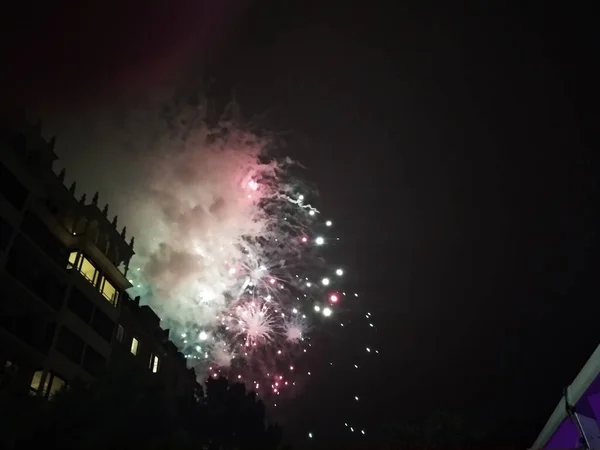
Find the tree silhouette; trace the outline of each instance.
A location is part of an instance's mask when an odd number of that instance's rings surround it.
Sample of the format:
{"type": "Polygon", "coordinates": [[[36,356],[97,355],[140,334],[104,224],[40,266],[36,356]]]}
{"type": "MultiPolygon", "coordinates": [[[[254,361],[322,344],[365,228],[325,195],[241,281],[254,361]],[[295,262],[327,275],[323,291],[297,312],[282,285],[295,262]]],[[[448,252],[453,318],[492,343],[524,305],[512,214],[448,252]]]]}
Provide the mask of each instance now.
{"type": "Polygon", "coordinates": [[[204,406],[205,419],[209,429],[208,439],[212,446],[209,449],[232,448],[265,449],[277,448],[281,438],[281,430],[276,426],[268,426],[265,430],[265,411],[264,404],[258,401],[254,392],[248,393],[242,383],[231,384],[224,378],[214,379],[210,378],[206,384],[206,394],[204,406]]]}
{"type": "Polygon", "coordinates": [[[2,373],[3,381],[0,391],[0,417],[2,418],[0,422],[0,440],[3,449],[15,449],[20,437],[25,436],[30,432],[31,428],[35,429],[39,427],[45,406],[45,402],[40,398],[31,396],[27,393],[15,389],[14,380],[7,379],[5,371],[2,373]]]}
{"type": "Polygon", "coordinates": [[[205,394],[200,390],[179,398],[169,398],[163,385],[147,373],[131,368],[127,370],[113,371],[94,383],[88,384],[75,381],[48,401],[7,392],[1,397],[0,414],[10,420],[11,433],[3,432],[4,448],[30,448],[34,445],[67,449],[128,449],[133,448],[158,449],[269,450],[278,448],[281,440],[281,431],[278,426],[266,426],[264,405],[241,384],[233,384],[223,378],[207,380],[205,394]]]}

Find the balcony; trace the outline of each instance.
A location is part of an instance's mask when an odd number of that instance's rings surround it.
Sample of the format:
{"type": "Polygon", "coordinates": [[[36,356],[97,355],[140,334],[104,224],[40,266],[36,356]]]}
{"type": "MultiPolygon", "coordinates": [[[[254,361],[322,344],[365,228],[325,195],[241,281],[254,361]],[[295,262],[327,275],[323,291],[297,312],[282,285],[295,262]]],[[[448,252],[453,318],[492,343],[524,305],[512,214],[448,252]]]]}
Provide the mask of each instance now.
{"type": "Polygon", "coordinates": [[[60,309],[63,303],[66,285],[64,282],[64,274],[61,274],[49,261],[39,257],[39,253],[22,235],[17,237],[9,252],[5,270],[27,290],[31,292],[54,310],[60,309]]]}
{"type": "Polygon", "coordinates": [[[91,285],[95,287],[110,304],[116,307],[118,306],[119,292],[115,287],[106,277],[102,275],[97,267],[91,260],[81,253],[75,251],[70,254],[68,259],[67,268],[68,271],[77,270],[91,285]]]}

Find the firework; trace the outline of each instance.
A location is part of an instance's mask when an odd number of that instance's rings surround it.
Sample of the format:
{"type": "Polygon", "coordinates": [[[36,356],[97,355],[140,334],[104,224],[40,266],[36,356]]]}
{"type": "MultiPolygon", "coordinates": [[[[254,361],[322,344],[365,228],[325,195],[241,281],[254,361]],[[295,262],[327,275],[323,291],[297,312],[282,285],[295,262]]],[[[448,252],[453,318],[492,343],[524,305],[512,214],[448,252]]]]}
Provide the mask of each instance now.
{"type": "MultiPolygon", "coordinates": [[[[199,381],[223,375],[246,384],[272,406],[278,406],[280,397],[293,396],[296,387],[305,385],[316,374],[335,376],[326,372],[335,366],[353,372],[373,369],[372,360],[380,354],[373,337],[377,330],[373,315],[367,311],[359,322],[342,314],[351,298],[353,311],[357,312],[358,293],[346,292],[341,284],[353,274],[343,265],[328,266],[323,255],[340,240],[334,233],[336,222],[319,211],[313,191],[290,175],[296,167],[290,159],[270,157],[271,139],[238,125],[230,116],[211,124],[206,120],[207,104],[181,101],[169,91],[157,102],[121,111],[93,112],[93,117],[74,116],[54,126],[53,134],[59,135],[59,149],[71,148],[71,154],[61,154],[61,161],[76,170],[78,186],[88,193],[100,188],[101,197],[135,237],[135,256],[128,273],[133,294],[157,311],[170,335],[196,370],[199,381]],[[310,359],[319,342],[313,336],[322,323],[334,326],[318,330],[342,340],[348,332],[365,338],[365,346],[345,347],[344,356],[356,351],[351,364],[343,367],[332,361],[339,352],[323,352],[310,359]]],[[[357,407],[364,402],[359,386],[348,391],[348,404],[357,407]]],[[[344,423],[346,431],[366,434],[356,423],[344,423]]]]}
{"type": "MultiPolygon", "coordinates": [[[[222,120],[211,126],[202,118],[187,121],[162,118],[168,124],[146,155],[140,155],[139,176],[132,195],[135,208],[119,212],[136,235],[136,255],[128,276],[133,285],[131,294],[140,296],[157,311],[199,376],[223,374],[244,382],[254,389],[280,395],[286,386],[295,385],[291,379],[273,389],[272,377],[290,373],[295,364],[294,356],[307,350],[310,328],[318,322],[333,317],[341,295],[334,299],[329,290],[342,279],[343,269],[327,266],[321,254],[328,245],[328,236],[324,232],[331,229],[333,221],[322,218],[320,211],[308,200],[315,195],[289,173],[294,163],[288,159],[276,159],[269,155],[271,140],[246,130],[230,120],[222,120]],[[317,312],[314,304],[323,304],[317,312]]],[[[189,117],[189,113],[172,115],[189,117]]]]}

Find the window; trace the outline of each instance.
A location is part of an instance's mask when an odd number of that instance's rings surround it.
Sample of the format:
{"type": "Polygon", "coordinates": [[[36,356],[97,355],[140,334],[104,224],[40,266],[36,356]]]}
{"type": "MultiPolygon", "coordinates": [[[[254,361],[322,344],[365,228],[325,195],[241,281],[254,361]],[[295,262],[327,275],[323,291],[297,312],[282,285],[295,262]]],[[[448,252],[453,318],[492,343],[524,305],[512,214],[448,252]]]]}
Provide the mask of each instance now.
{"type": "MultiPolygon", "coordinates": [[[[101,277],[99,271],[93,263],[86,257],[82,254],[78,254],[78,252],[71,252],[68,259],[67,270],[75,268],[96,287],[98,285],[98,281],[101,277]]],[[[113,306],[117,306],[119,292],[109,280],[103,277],[100,281],[100,292],[113,306]]]]}
{"type": "Polygon", "coordinates": [[[111,342],[113,336],[115,323],[104,313],[100,309],[96,308],[90,325],[102,338],[109,342],[111,342]]]}
{"type": "Polygon", "coordinates": [[[40,388],[41,380],[42,382],[43,371],[39,370],[34,373],[30,384],[30,390],[32,394],[34,394],[38,392],[40,388]]]}
{"type": "Polygon", "coordinates": [[[37,350],[44,354],[47,354],[52,344],[55,332],[55,323],[45,321],[42,317],[32,316],[25,316],[11,317],[6,314],[0,314],[0,326],[10,333],[37,350]]]}
{"type": "Polygon", "coordinates": [[[63,388],[66,384],[65,380],[56,375],[51,373],[47,373],[42,385],[43,371],[39,370],[34,373],[30,385],[30,390],[31,394],[37,394],[41,392],[42,396],[51,398],[63,388]]]}
{"type": "Polygon", "coordinates": [[[71,252],[68,259],[68,263],[67,268],[68,270],[73,268],[76,267],[76,262],[78,253],[76,252],[71,252]]]}
{"type": "Polygon", "coordinates": [[[78,289],[76,287],[72,287],[68,303],[69,309],[85,322],[91,326],[98,334],[107,341],[110,342],[112,338],[114,329],[114,322],[104,313],[99,309],[94,307],[90,300],[78,289]]]}
{"type": "Polygon", "coordinates": [[[11,204],[18,210],[22,210],[24,206],[29,193],[27,189],[8,168],[1,164],[0,165],[0,194],[11,204]]]}
{"type": "Polygon", "coordinates": [[[103,278],[101,286],[101,292],[104,297],[112,304],[116,306],[118,298],[118,292],[114,286],[105,278],[103,278]]]}
{"type": "MultiPolygon", "coordinates": [[[[49,390],[47,391],[48,395],[50,398],[52,397],[62,389],[65,385],[66,384],[64,380],[59,377],[55,375],[52,375],[49,390]]],[[[49,379],[50,377],[50,373],[48,377],[49,379]]]]}
{"type": "Polygon", "coordinates": [[[51,374],[49,373],[47,373],[45,378],[44,381],[43,386],[41,390],[42,395],[45,397],[49,389],[51,380],[51,374]]]}
{"type": "Polygon", "coordinates": [[[67,269],[70,269],[74,267],[78,269],[81,274],[86,278],[95,286],[98,279],[99,273],[94,265],[88,258],[83,255],[79,255],[79,259],[77,252],[71,252],[68,260],[67,269]]]}
{"type": "Polygon", "coordinates": [[[122,343],[124,336],[124,328],[123,326],[119,324],[117,329],[116,340],[120,343],[122,343]]]}
{"type": "Polygon", "coordinates": [[[131,349],[131,353],[134,355],[136,355],[138,350],[139,342],[136,338],[132,338],[131,349]]]}
{"type": "Polygon", "coordinates": [[[100,376],[104,371],[106,367],[107,362],[105,358],[99,353],[91,347],[87,345],[85,352],[83,360],[83,365],[84,369],[94,376],[100,376]]]}
{"type": "Polygon", "coordinates": [[[60,330],[56,347],[60,352],[76,364],[80,364],[80,362],[84,346],[84,341],[76,334],[68,328],[63,325],[60,330]]]}
{"type": "Polygon", "coordinates": [[[155,354],[151,354],[149,367],[150,369],[153,373],[157,373],[159,368],[159,358],[155,354]]]}
{"type": "Polygon", "coordinates": [[[22,235],[15,238],[11,247],[6,264],[6,268],[8,272],[30,290],[55,309],[59,309],[62,305],[64,298],[65,286],[61,282],[50,265],[46,265],[39,256],[39,251],[22,235]]]}
{"type": "Polygon", "coordinates": [[[70,293],[68,301],[68,305],[69,309],[85,322],[89,323],[92,317],[94,307],[92,303],[80,290],[73,286],[70,293]]]}
{"type": "Polygon", "coordinates": [[[83,256],[82,256],[80,261],[79,270],[81,274],[85,277],[95,286],[98,278],[98,271],[89,259],[83,256]]]}
{"type": "Polygon", "coordinates": [[[50,230],[46,224],[35,214],[30,211],[27,211],[24,218],[20,229],[40,248],[52,259],[62,265],[66,258],[67,250],[63,245],[50,230]]]}

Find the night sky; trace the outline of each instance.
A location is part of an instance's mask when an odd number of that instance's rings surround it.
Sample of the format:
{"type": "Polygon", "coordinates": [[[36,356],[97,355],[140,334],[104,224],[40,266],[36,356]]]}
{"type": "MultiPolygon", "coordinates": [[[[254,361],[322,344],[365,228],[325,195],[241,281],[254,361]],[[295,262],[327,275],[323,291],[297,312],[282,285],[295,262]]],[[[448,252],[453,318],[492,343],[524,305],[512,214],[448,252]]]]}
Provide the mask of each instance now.
{"type": "Polygon", "coordinates": [[[321,208],[335,221],[340,242],[333,254],[348,266],[350,291],[360,293],[343,314],[344,328],[332,323],[316,331],[313,374],[303,396],[280,407],[286,433],[299,448],[308,443],[307,432],[314,432],[313,446],[340,444],[356,438],[343,423],[365,430],[364,443],[389,440],[394,428],[444,412],[490,434],[498,442],[530,446],[568,385],[599,343],[598,230],[596,163],[591,144],[592,110],[592,25],[585,22],[592,13],[523,3],[519,9],[457,3],[443,7],[401,3],[393,7],[380,3],[266,1],[178,7],[110,8],[94,11],[72,8],[42,12],[12,30],[13,40],[2,43],[14,63],[4,74],[3,95],[49,114],[129,95],[142,97],[168,78],[198,76],[212,79],[215,97],[234,94],[247,118],[260,115],[260,126],[282,133],[287,152],[307,166],[306,176],[319,187],[321,208]]]}

